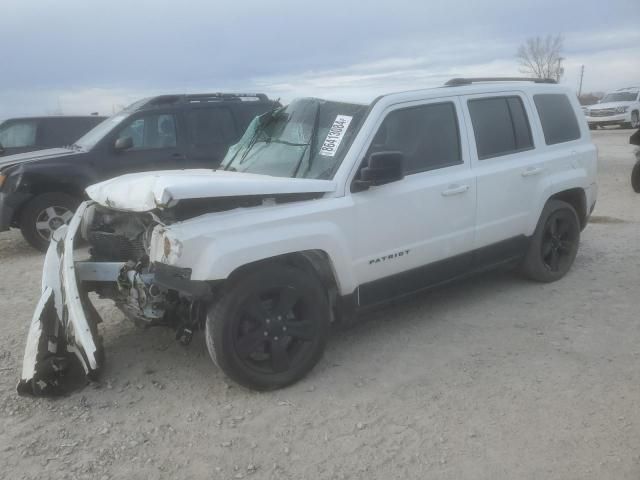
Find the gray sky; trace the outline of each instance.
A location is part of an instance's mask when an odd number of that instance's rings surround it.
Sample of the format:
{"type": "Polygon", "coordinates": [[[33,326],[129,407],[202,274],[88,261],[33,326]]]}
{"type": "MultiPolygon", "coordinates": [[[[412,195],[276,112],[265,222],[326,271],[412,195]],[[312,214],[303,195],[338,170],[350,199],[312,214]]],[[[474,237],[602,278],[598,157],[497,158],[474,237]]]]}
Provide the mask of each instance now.
{"type": "Polygon", "coordinates": [[[285,100],[306,95],[367,101],[381,93],[439,85],[448,78],[464,75],[518,75],[515,53],[519,44],[529,36],[563,33],[565,37],[566,74],[563,81],[577,89],[580,64],[586,65],[583,91],[605,90],[640,84],[640,6],[637,0],[480,0],[473,2],[454,0],[332,1],[281,1],[237,0],[230,2],[215,0],[2,0],[0,39],[3,50],[0,74],[0,118],[32,114],[99,112],[104,115],[139,98],[158,93],[210,91],[260,91],[285,100]]]}

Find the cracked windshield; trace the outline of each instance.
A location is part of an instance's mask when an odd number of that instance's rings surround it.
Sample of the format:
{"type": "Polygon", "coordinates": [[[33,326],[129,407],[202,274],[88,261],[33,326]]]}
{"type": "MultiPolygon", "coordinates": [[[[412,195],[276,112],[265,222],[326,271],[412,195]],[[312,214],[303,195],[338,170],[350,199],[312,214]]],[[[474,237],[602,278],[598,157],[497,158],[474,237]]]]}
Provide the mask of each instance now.
{"type": "Polygon", "coordinates": [[[294,101],[286,107],[276,109],[257,118],[250,124],[245,134],[237,144],[231,147],[222,163],[222,169],[227,170],[269,175],[274,176],[319,179],[331,179],[338,168],[366,113],[368,106],[356,104],[333,102],[312,98],[305,98],[294,101]]]}

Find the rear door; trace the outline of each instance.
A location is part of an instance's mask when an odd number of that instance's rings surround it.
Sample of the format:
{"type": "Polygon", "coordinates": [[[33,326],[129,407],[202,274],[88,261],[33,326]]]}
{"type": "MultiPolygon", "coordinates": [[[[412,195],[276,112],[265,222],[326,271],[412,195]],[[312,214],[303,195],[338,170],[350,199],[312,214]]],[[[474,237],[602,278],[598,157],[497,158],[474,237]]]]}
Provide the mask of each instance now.
{"type": "Polygon", "coordinates": [[[208,106],[187,109],[184,111],[187,140],[187,155],[189,164],[193,167],[208,168],[216,168],[222,161],[230,145],[236,143],[241,134],[238,127],[237,122],[231,109],[225,106],[208,106]]]}
{"type": "Polygon", "coordinates": [[[537,125],[529,120],[535,117],[533,106],[525,94],[518,91],[464,96],[463,100],[466,123],[470,126],[469,137],[471,148],[471,160],[477,183],[477,209],[475,242],[476,264],[493,264],[521,254],[526,245],[526,235],[530,235],[531,212],[537,209],[537,203],[549,188],[547,158],[535,145],[541,141],[532,126],[537,125]]]}

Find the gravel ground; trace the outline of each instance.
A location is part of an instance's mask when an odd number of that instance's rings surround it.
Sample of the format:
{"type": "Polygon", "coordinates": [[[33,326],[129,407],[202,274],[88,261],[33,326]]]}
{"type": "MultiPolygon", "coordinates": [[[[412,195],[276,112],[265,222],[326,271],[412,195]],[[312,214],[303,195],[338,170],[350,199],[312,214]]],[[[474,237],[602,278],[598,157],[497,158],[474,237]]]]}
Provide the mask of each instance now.
{"type": "Polygon", "coordinates": [[[351,330],[335,333],[323,360],[304,381],[279,392],[257,394],[228,383],[211,362],[200,334],[188,348],[177,344],[168,329],[137,330],[108,305],[102,307],[107,366],[101,383],[57,400],[20,398],[15,392],[29,320],[37,300],[43,257],[26,246],[17,232],[0,234],[0,477],[10,479],[177,479],[257,478],[312,479],[432,478],[447,479],[640,479],[640,326],[637,313],[640,247],[640,196],[630,190],[629,175],[634,160],[626,129],[593,132],[600,151],[600,195],[592,223],[586,228],[574,269],[562,281],[547,285],[534,284],[508,273],[489,274],[444,288],[405,303],[376,311],[351,330]]]}

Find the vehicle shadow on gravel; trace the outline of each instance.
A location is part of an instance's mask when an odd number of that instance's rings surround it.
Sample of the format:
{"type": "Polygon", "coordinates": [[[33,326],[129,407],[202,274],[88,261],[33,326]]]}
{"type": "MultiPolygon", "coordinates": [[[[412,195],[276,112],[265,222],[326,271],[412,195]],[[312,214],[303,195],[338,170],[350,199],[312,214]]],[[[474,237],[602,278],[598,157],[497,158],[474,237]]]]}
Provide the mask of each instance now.
{"type": "Polygon", "coordinates": [[[25,241],[19,231],[15,230],[10,230],[12,231],[0,233],[0,262],[1,262],[7,259],[19,257],[35,257],[44,256],[44,254],[36,250],[25,241]]]}
{"type": "MultiPolygon", "coordinates": [[[[208,391],[225,391],[235,385],[215,366],[209,356],[202,332],[196,332],[190,346],[184,346],[177,342],[173,330],[162,327],[140,329],[129,322],[114,308],[100,311],[106,321],[101,325],[106,357],[105,368],[95,388],[114,390],[118,393],[140,394],[133,397],[142,399],[143,390],[208,391]]],[[[462,299],[469,309],[499,292],[521,288],[532,284],[511,272],[490,272],[427,291],[360,314],[352,326],[346,327],[334,326],[328,346],[328,351],[324,358],[310,374],[297,385],[312,383],[321,388],[319,384],[324,382],[326,371],[347,363],[352,355],[351,350],[357,350],[360,363],[364,360],[359,355],[373,345],[388,342],[399,342],[406,336],[408,331],[429,335],[428,331],[441,322],[442,313],[459,307],[462,299]]],[[[238,386],[237,392],[251,392],[238,386]]],[[[376,355],[376,351],[370,351],[370,355],[376,355]]]]}

